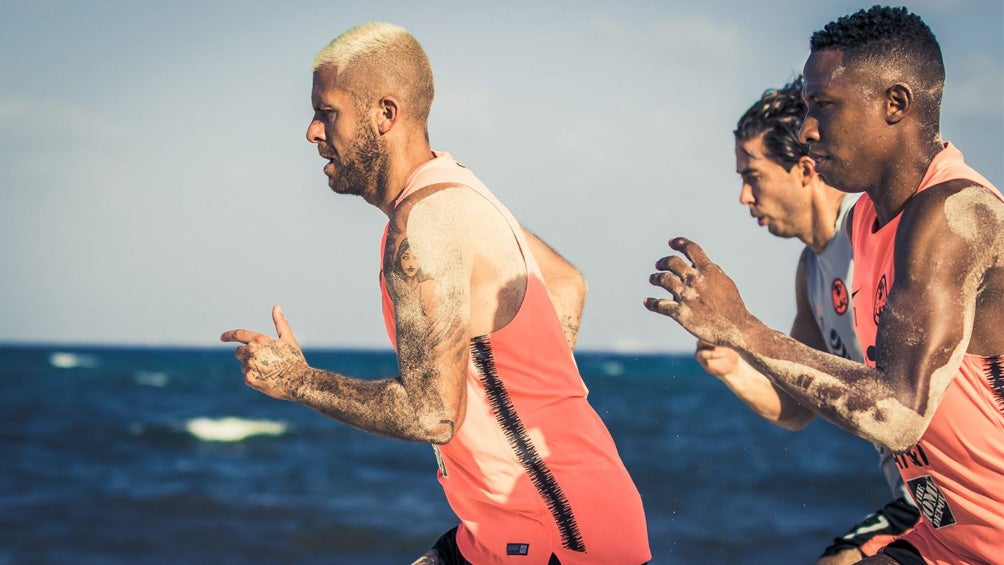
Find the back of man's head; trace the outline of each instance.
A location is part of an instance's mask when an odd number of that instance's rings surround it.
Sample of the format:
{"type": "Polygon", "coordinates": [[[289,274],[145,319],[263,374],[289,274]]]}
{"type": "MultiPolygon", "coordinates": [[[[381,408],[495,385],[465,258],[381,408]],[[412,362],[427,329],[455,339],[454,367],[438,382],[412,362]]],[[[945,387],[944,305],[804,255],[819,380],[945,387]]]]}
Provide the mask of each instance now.
{"type": "Polygon", "coordinates": [[[428,119],[434,94],[433,76],[428,57],[419,43],[405,28],[388,23],[376,22],[358,25],[341,34],[321,50],[313,60],[312,71],[327,66],[334,66],[338,71],[339,76],[348,75],[350,84],[350,89],[357,105],[364,107],[389,94],[401,97],[409,111],[408,115],[417,122],[424,124],[428,119]]]}
{"type": "Polygon", "coordinates": [[[780,89],[770,89],[764,92],[760,99],[749,108],[738,121],[734,134],[737,142],[744,142],[763,134],[763,143],[767,158],[789,170],[804,156],[808,156],[808,145],[800,141],[799,132],[807,109],[801,97],[803,80],[800,75],[780,89]]]}
{"type": "Polygon", "coordinates": [[[945,78],[945,71],[940,45],[930,28],[918,15],[911,13],[904,7],[876,6],[839,18],[813,34],[810,40],[811,51],[834,50],[841,52],[844,64],[875,69],[889,80],[906,82],[913,90],[922,110],[925,125],[937,127],[945,78]]]}

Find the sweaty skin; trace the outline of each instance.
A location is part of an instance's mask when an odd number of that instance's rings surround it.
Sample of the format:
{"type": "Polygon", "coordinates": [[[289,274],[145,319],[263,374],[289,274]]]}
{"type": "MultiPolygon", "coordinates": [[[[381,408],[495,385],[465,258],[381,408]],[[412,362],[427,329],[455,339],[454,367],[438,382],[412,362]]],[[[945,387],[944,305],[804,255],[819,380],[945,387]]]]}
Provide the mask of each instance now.
{"type": "MultiPolygon", "coordinates": [[[[400,374],[381,380],[359,379],[309,366],[280,308],[272,308],[278,339],[243,329],[224,332],[222,341],[240,343],[235,352],[248,385],[275,398],[294,401],[365,432],[436,445],[437,475],[461,524],[440,541],[478,562],[495,561],[511,542],[534,541],[532,557],[553,551],[564,562],[575,562],[587,538],[593,562],[609,562],[612,555],[633,555],[631,562],[649,559],[642,502],[601,421],[585,400],[585,389],[563,337],[570,348],[575,344],[586,289],[581,274],[531,233],[524,239],[514,218],[471,173],[447,154],[431,151],[427,122],[434,92],[430,65],[421,47],[405,30],[385,23],[358,25],[330,43],[315,57],[311,101],[314,113],[306,132],[307,141],[317,147],[330,188],[336,193],[358,195],[388,216],[380,278],[383,320],[397,354],[400,374]],[[574,470],[585,462],[604,478],[603,490],[574,470]],[[613,523],[623,530],[616,540],[605,536],[613,523]],[[515,386],[507,391],[500,375],[515,386]],[[470,182],[466,187],[447,182],[470,182]],[[576,513],[567,503],[574,498],[576,513]]],[[[420,562],[440,562],[440,546],[439,542],[420,562]]]]}
{"type": "MultiPolygon", "coordinates": [[[[464,383],[468,362],[470,337],[489,333],[508,322],[520,306],[526,272],[508,227],[488,201],[463,189],[416,193],[391,216],[392,229],[387,242],[384,270],[391,273],[394,250],[407,237],[423,272],[430,278],[437,308],[426,315],[418,290],[388,276],[388,290],[395,304],[400,376],[370,381],[309,367],[279,307],[272,312],[279,339],[242,329],[223,333],[221,340],[247,343],[236,350],[248,385],[274,398],[294,401],[357,428],[388,437],[441,444],[448,442],[463,421],[466,389],[464,383]],[[477,297],[478,307],[472,305],[471,296],[477,297]],[[502,289],[497,280],[509,281],[502,289]]],[[[555,304],[570,344],[574,342],[586,289],[577,270],[553,252],[540,263],[558,275],[547,278],[549,296],[564,297],[555,304]]],[[[530,240],[532,251],[547,245],[534,236],[530,240]]]]}
{"type": "Polygon", "coordinates": [[[898,452],[914,445],[927,427],[965,352],[986,356],[1004,350],[1004,339],[993,325],[1004,305],[1004,258],[1004,205],[986,190],[963,182],[952,181],[930,188],[908,200],[896,239],[895,264],[896,280],[879,327],[876,369],[814,350],[767,326],[750,314],[732,281],[692,242],[681,237],[670,241],[670,246],[683,254],[660,258],[650,281],[672,293],[672,299],[647,298],[646,308],[671,317],[700,340],[737,349],[743,358],[799,401],[842,428],[898,452]],[[981,229],[969,229],[974,218],[980,218],[981,229]],[[971,220],[960,219],[964,212],[971,220]]]}
{"type": "MultiPolygon", "coordinates": [[[[395,304],[400,375],[393,378],[370,381],[308,367],[280,311],[275,313],[279,341],[243,329],[225,333],[222,341],[245,341],[251,343],[237,349],[235,356],[245,362],[247,384],[275,398],[296,401],[328,416],[371,433],[408,440],[441,444],[448,442],[463,419],[468,343],[473,331],[485,333],[485,318],[494,319],[494,309],[489,317],[480,309],[479,327],[472,328],[471,281],[475,262],[485,253],[463,236],[477,228],[489,230],[498,216],[473,197],[461,191],[443,191],[405,205],[405,213],[392,215],[391,224],[397,227],[386,243],[389,251],[407,237],[424,271],[434,282],[437,307],[431,317],[424,314],[418,294],[404,283],[388,285],[395,304]]],[[[513,253],[500,255],[516,265],[513,253]]],[[[393,267],[385,261],[385,273],[393,267]]]]}
{"type": "MultiPolygon", "coordinates": [[[[778,426],[791,431],[801,430],[815,418],[815,413],[800,404],[772,381],[757,371],[733,350],[699,341],[695,357],[705,370],[718,378],[757,415],[778,426]]],[[[801,254],[795,278],[796,314],[789,335],[798,341],[821,351],[827,351],[826,343],[815,320],[812,305],[810,304],[805,262],[813,250],[807,246],[801,254]]]]}
{"type": "Polygon", "coordinates": [[[849,65],[839,48],[812,51],[804,68],[803,98],[808,107],[799,136],[809,144],[816,171],[829,183],[850,192],[866,192],[873,202],[880,227],[901,214],[894,244],[894,281],[879,322],[872,368],[815,351],[767,327],[748,312],[731,280],[694,243],[680,237],[669,245],[684,254],[660,259],[650,281],[672,293],[672,299],[647,299],[647,308],[672,317],[701,340],[737,348],[744,358],[802,404],[849,431],[898,452],[910,448],[923,434],[965,354],[992,356],[1004,351],[1004,332],[1000,332],[1004,298],[1004,268],[1000,267],[1004,244],[1003,203],[988,190],[969,181],[951,180],[916,191],[934,158],[944,147],[937,133],[936,109],[910,86],[914,78],[899,76],[901,66],[849,65]]]}
{"type": "Polygon", "coordinates": [[[546,243],[528,230],[524,230],[531,252],[541,269],[548,295],[556,311],[570,349],[574,350],[577,340],[587,292],[587,283],[580,271],[546,243]]]}

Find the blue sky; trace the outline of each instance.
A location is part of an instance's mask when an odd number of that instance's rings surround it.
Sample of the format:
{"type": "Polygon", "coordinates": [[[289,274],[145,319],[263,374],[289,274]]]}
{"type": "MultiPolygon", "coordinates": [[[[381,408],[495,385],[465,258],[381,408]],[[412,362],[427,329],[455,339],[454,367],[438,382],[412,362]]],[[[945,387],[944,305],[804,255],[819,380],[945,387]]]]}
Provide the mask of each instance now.
{"type": "MultiPolygon", "coordinates": [[[[793,276],[800,243],[773,238],[740,207],[731,132],[738,117],[767,87],[780,86],[801,70],[811,33],[831,20],[874,3],[825,0],[814,2],[514,2],[325,2],[3,2],[0,43],[0,341],[208,345],[230,327],[270,329],[270,305],[280,302],[304,346],[389,347],[379,314],[378,243],[386,217],[359,199],[330,194],[315,150],[303,139],[309,116],[310,61],[323,44],[354,24],[381,19],[409,27],[430,55],[438,87],[429,128],[433,144],[472,168],[522,220],[584,271],[591,286],[579,342],[582,349],[689,351],[694,341],[670,320],[645,311],[640,302],[654,292],[646,279],[671,236],[692,236],[735,280],[753,312],[775,327],[787,330],[793,313],[793,276]]],[[[948,72],[941,130],[991,182],[1004,186],[1004,4],[998,0],[924,0],[907,5],[926,19],[941,42],[948,72]]]]}

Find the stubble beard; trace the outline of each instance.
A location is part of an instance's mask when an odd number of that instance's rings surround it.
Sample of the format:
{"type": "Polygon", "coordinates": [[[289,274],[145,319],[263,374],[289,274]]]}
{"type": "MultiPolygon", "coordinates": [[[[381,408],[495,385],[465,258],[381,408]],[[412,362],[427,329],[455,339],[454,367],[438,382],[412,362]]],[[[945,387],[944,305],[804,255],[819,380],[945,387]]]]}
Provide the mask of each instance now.
{"type": "Polygon", "coordinates": [[[349,194],[361,196],[370,203],[381,202],[387,191],[388,163],[384,144],[372,129],[360,123],[351,148],[342,159],[335,159],[333,174],[329,175],[328,182],[330,189],[339,194],[349,194]]]}

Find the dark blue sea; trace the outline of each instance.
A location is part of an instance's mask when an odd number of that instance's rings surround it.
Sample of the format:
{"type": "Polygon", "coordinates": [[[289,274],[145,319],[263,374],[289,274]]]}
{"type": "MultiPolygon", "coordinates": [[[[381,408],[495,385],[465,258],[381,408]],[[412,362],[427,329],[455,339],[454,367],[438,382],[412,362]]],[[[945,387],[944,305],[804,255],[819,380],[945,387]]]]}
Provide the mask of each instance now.
{"type": "MultiPolygon", "coordinates": [[[[408,564],[441,534],[457,524],[435,478],[435,461],[430,447],[366,435],[295,404],[273,400],[246,387],[231,349],[8,347],[0,347],[0,563],[408,564]]],[[[689,356],[582,353],[576,354],[593,405],[606,422],[644,499],[654,563],[811,564],[830,539],[882,504],[888,495],[871,446],[819,420],[797,434],[763,423],[689,356]]],[[[307,350],[311,365],[371,379],[396,373],[396,358],[387,351],[307,350]]]]}

